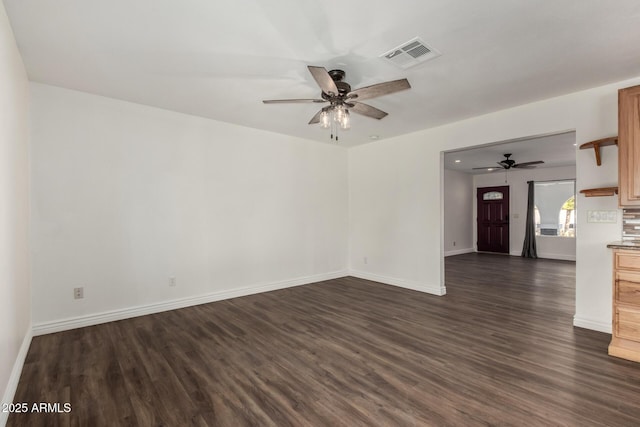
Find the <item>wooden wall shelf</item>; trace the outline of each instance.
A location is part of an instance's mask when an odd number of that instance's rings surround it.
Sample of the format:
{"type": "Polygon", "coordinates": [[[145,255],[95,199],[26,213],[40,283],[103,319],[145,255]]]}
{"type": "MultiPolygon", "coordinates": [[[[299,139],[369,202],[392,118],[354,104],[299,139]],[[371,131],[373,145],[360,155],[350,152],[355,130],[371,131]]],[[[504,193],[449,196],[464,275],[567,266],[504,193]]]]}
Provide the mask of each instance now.
{"type": "Polygon", "coordinates": [[[598,188],[586,189],[580,190],[580,193],[585,195],[587,197],[593,197],[612,196],[618,193],[618,187],[604,187],[602,188],[598,188]]]}
{"type": "Polygon", "coordinates": [[[611,137],[605,138],[599,140],[588,142],[583,144],[578,148],[582,149],[586,149],[593,148],[595,152],[597,166],[601,166],[601,160],[600,147],[614,145],[618,145],[618,136],[611,137]]]}

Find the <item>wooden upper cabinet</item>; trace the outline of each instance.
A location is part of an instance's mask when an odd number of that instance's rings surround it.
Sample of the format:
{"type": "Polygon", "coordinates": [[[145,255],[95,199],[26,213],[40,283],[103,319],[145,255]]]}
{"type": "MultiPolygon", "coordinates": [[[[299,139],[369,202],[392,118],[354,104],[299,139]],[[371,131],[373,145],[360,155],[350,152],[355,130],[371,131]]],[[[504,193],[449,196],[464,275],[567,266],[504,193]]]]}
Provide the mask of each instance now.
{"type": "Polygon", "coordinates": [[[619,206],[640,206],[640,85],[628,88],[619,90],[619,107],[618,105],[619,123],[618,145],[619,149],[619,206]]]}

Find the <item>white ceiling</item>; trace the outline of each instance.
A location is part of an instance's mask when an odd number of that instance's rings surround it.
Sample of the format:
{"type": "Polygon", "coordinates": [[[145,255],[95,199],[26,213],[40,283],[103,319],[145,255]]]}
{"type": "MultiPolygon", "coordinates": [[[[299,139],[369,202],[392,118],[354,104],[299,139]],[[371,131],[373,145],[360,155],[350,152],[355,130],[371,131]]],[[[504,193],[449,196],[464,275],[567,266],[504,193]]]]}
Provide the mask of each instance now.
{"type": "Polygon", "coordinates": [[[505,159],[504,153],[512,153],[511,159],[519,163],[542,160],[544,164],[536,165],[537,169],[544,168],[576,165],[576,141],[575,132],[567,132],[559,134],[522,139],[491,144],[464,150],[446,152],[444,156],[444,168],[472,174],[481,174],[504,171],[497,163],[505,159]],[[493,172],[486,169],[476,170],[472,168],[484,168],[493,167],[493,172]]]}
{"type": "Polygon", "coordinates": [[[370,142],[369,135],[378,135],[382,139],[538,100],[640,75],[640,1],[632,0],[515,1],[511,0],[414,0],[410,1],[258,0],[215,1],[197,0],[164,1],[140,0],[3,0],[31,80],[281,133],[329,142],[328,131],[306,124],[318,109],[318,104],[262,105],[261,99],[316,98],[320,92],[305,66],[312,65],[344,69],[353,88],[406,77],[413,89],[366,102],[389,113],[382,121],[354,115],[350,133],[343,133],[340,143],[349,146],[370,142]],[[381,54],[417,36],[442,53],[441,57],[404,71],[378,58],[381,54]]]}

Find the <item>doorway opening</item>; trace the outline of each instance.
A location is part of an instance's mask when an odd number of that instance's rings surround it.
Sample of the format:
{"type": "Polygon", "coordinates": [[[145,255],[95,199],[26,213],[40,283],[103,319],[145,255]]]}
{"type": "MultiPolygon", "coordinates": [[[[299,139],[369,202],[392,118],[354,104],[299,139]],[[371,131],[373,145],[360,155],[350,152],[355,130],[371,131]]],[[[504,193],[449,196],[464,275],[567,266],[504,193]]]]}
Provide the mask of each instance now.
{"type": "MultiPolygon", "coordinates": [[[[447,286],[444,257],[462,256],[458,263],[452,258],[448,264],[464,264],[464,254],[479,253],[469,258],[470,262],[479,262],[482,266],[484,256],[493,257],[485,252],[511,256],[500,256],[496,262],[503,263],[506,271],[510,262],[518,262],[523,249],[527,219],[528,181],[539,182],[576,182],[576,139],[575,130],[527,137],[481,145],[441,153],[442,185],[441,189],[442,211],[442,239],[441,252],[443,285],[447,286]]],[[[579,209],[574,198],[567,196],[558,204],[558,209],[554,210],[552,219],[542,218],[538,220],[540,231],[536,237],[539,258],[545,258],[562,262],[575,261],[576,251],[575,209],[579,209]]],[[[564,284],[575,293],[575,278],[572,282],[564,284]]],[[[532,259],[532,265],[545,264],[532,259]]],[[[573,262],[567,267],[576,269],[573,262]]],[[[493,271],[486,271],[487,275],[493,275],[493,271]]],[[[542,266],[539,274],[544,273],[542,266]]]]}
{"type": "MultiPolygon", "coordinates": [[[[443,152],[441,165],[443,174],[442,197],[443,210],[441,224],[443,228],[442,249],[443,257],[484,250],[478,247],[479,225],[482,219],[477,217],[479,206],[477,193],[479,188],[498,187],[504,186],[509,187],[508,205],[503,208],[504,217],[502,226],[503,236],[508,222],[508,252],[502,252],[507,245],[501,245],[500,253],[508,253],[514,256],[520,256],[525,236],[526,224],[528,181],[541,182],[576,180],[576,138],[574,130],[547,135],[527,137],[443,152]],[[505,167],[505,159],[514,161],[515,166],[505,167]]],[[[537,235],[538,257],[563,260],[575,261],[575,239],[571,233],[561,234],[559,230],[556,235],[537,235]]],[[[556,228],[560,230],[564,220],[556,228]]]]}

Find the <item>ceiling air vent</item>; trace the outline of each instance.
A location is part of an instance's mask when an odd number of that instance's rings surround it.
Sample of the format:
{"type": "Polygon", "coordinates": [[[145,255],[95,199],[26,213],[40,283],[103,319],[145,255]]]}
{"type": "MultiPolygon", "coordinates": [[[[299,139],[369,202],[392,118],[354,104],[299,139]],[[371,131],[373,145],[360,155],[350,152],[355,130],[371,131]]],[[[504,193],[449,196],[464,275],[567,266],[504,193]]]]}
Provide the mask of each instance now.
{"type": "Polygon", "coordinates": [[[417,65],[430,59],[436,58],[441,55],[441,53],[425,44],[420,38],[417,37],[381,55],[380,57],[404,69],[417,65]]]}

